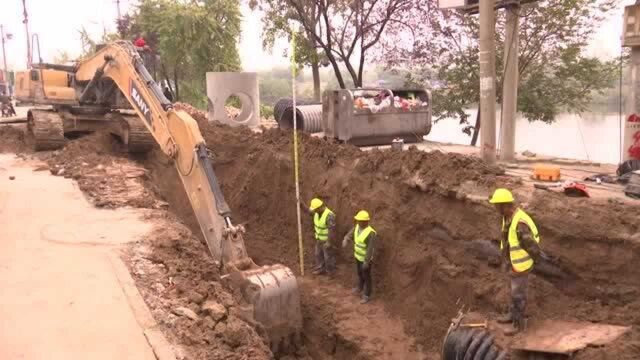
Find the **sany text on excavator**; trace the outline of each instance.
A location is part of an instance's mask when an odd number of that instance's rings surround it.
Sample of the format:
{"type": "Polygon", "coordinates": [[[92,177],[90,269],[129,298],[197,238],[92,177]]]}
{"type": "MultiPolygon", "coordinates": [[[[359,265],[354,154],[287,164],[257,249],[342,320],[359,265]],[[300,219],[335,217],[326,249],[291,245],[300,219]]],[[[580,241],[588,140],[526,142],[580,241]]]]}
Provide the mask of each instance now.
{"type": "MultiPolygon", "coordinates": [[[[52,135],[63,141],[62,118],[72,119],[80,114],[90,113],[95,109],[116,108],[118,99],[125,98],[137,115],[133,120],[130,115],[112,126],[125,130],[143,125],[164,153],[173,160],[190,201],[211,254],[220,267],[240,289],[245,298],[254,307],[254,318],[264,326],[269,334],[273,350],[278,351],[277,347],[294,345],[300,341],[302,321],[297,280],[290,269],[280,264],[258,267],[247,254],[244,242],[244,228],[233,224],[229,207],[225,200],[211,163],[206,145],[196,122],[188,113],[174,109],[145,67],[135,47],[127,41],[117,41],[103,47],[91,57],[72,67],[49,69],[35,69],[42,77],[41,88],[35,90],[50,98],[57,96],[60,100],[57,109],[32,111],[30,119],[37,140],[47,148],[49,143],[56,145],[48,136],[52,135]],[[48,130],[47,124],[38,124],[42,117],[58,123],[54,130],[48,130]],[[55,84],[49,85],[46,81],[48,76],[57,80],[55,84]],[[79,94],[71,99],[70,94],[79,94]]],[[[107,114],[114,118],[122,116],[119,111],[109,110],[107,114]]]]}

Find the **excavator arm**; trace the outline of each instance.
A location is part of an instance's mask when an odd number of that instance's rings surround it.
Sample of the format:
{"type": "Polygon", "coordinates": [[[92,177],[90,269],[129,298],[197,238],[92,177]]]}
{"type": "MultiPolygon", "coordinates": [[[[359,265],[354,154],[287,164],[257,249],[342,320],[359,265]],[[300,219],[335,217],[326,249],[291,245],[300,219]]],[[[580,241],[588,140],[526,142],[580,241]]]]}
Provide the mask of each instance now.
{"type": "Polygon", "coordinates": [[[210,252],[215,260],[232,271],[234,265],[241,271],[251,265],[242,241],[242,228],[234,226],[231,221],[231,212],[225,200],[210,161],[205,144],[195,120],[185,112],[174,110],[171,103],[166,99],[158,85],[149,74],[135,48],[127,42],[121,41],[106,46],[90,58],[79,64],[75,73],[76,81],[90,81],[80,96],[80,104],[89,98],[97,83],[104,77],[110,77],[128,100],[163,152],[173,160],[200,226],[210,252]],[[235,251],[231,251],[223,239],[228,237],[234,239],[235,251]]]}
{"type": "Polygon", "coordinates": [[[295,277],[289,268],[280,265],[258,268],[247,254],[244,242],[244,227],[232,224],[230,208],[226,202],[210,160],[205,142],[195,120],[187,112],[175,110],[163,94],[160,87],[153,79],[144,66],[141,58],[132,44],[123,40],[105,46],[90,58],[78,64],[75,73],[75,81],[88,82],[80,97],[80,103],[89,98],[96,84],[105,77],[110,78],[128,100],[163,152],[173,160],[210,252],[214,259],[227,274],[239,284],[245,297],[254,307],[254,317],[268,329],[273,344],[285,343],[298,337],[302,322],[297,284],[295,277]]]}

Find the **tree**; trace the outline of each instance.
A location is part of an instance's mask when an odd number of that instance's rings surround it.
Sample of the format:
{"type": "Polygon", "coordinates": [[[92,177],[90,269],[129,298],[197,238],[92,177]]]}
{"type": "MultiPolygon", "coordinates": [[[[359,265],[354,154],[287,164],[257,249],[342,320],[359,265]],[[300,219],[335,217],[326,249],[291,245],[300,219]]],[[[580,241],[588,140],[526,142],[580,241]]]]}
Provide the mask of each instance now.
{"type": "MultiPolygon", "coordinates": [[[[583,49],[608,12],[615,6],[615,0],[545,0],[525,5],[519,9],[520,23],[519,85],[518,110],[529,120],[551,123],[560,111],[580,112],[586,110],[593,94],[602,92],[607,89],[615,76],[616,61],[604,61],[584,56],[583,49]]],[[[384,56],[388,66],[403,65],[422,66],[433,71],[412,74],[410,81],[431,81],[438,84],[434,90],[434,115],[439,119],[454,117],[459,119],[462,124],[469,124],[465,109],[479,102],[478,18],[458,12],[437,10],[436,0],[428,0],[425,5],[414,9],[419,15],[413,17],[412,28],[422,36],[391,40],[383,42],[384,56]]],[[[502,89],[504,52],[505,12],[501,11],[497,14],[496,35],[497,52],[496,57],[497,74],[496,89],[502,89]]],[[[498,101],[501,102],[502,92],[497,91],[498,101]]],[[[464,131],[471,134],[471,127],[467,126],[464,131]]]]}
{"type": "Polygon", "coordinates": [[[285,12],[283,18],[288,18],[299,23],[304,30],[307,39],[322,50],[333,69],[340,87],[345,89],[346,81],[341,64],[350,77],[355,87],[362,87],[363,74],[368,55],[380,40],[382,35],[390,24],[405,24],[404,14],[413,7],[419,0],[356,0],[350,1],[328,0],[255,0],[260,4],[260,8],[268,14],[285,12]]]}
{"type": "Polygon", "coordinates": [[[86,29],[83,27],[77,32],[79,33],[82,46],[82,52],[79,59],[83,59],[94,54],[96,51],[96,46],[99,44],[109,43],[118,39],[118,35],[114,33],[108,33],[104,32],[101,38],[97,40],[95,40],[91,37],[86,29]]]}
{"type": "Polygon", "coordinates": [[[163,76],[168,84],[173,84],[176,99],[183,98],[196,106],[205,107],[206,103],[204,74],[209,71],[235,71],[241,68],[237,45],[241,30],[240,12],[238,2],[233,0],[212,0],[194,1],[172,0],[141,0],[137,7],[130,29],[119,29],[122,34],[137,32],[143,33],[149,46],[161,56],[163,76]]]}
{"type": "MultiPolygon", "coordinates": [[[[296,18],[296,13],[287,7],[274,7],[266,6],[260,7],[257,1],[251,1],[249,5],[254,10],[260,8],[266,11],[263,15],[262,19],[263,25],[263,48],[267,50],[272,50],[277,39],[286,38],[291,39],[293,35],[289,20],[296,18]]],[[[318,47],[312,35],[303,29],[295,33],[295,45],[296,64],[301,68],[308,65],[312,68],[314,96],[315,101],[320,100],[320,69],[321,61],[327,65],[326,56],[318,53],[318,47]]],[[[304,0],[304,6],[315,6],[315,2],[304,0]]],[[[313,16],[316,21],[315,29],[319,20],[318,16],[313,16]]],[[[317,10],[312,8],[311,13],[317,13],[317,10]]]]}
{"type": "Polygon", "coordinates": [[[54,56],[53,60],[53,64],[66,64],[73,61],[73,59],[69,53],[65,50],[61,50],[54,56]]]}

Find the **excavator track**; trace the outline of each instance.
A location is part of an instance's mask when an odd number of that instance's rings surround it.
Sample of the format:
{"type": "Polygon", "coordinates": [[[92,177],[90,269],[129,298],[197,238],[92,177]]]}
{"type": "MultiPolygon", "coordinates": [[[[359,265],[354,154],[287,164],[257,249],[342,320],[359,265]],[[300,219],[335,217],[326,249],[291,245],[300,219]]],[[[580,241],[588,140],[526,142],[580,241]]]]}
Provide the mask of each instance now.
{"type": "Polygon", "coordinates": [[[150,151],[155,144],[155,139],[137,116],[123,116],[123,128],[127,130],[128,134],[124,141],[127,147],[128,152],[133,153],[144,153],[150,151]]]}
{"type": "Polygon", "coordinates": [[[61,116],[53,111],[39,110],[31,110],[28,117],[28,129],[34,139],[34,146],[36,151],[54,150],[62,148],[65,143],[63,120],[61,116]]]}

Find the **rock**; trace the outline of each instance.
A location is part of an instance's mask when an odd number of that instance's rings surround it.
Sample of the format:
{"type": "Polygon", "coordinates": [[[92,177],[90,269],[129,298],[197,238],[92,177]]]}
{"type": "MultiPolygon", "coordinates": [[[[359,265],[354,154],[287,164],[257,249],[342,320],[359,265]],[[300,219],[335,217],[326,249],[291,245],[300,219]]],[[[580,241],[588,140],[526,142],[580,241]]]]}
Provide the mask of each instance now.
{"type": "Polygon", "coordinates": [[[227,322],[225,331],[223,333],[223,339],[227,344],[233,348],[240,346],[245,340],[247,336],[247,332],[246,325],[236,318],[232,318],[227,322]]]}
{"type": "Polygon", "coordinates": [[[15,178],[15,176],[9,176],[10,181],[11,180],[14,180],[15,178]]]}
{"type": "Polygon", "coordinates": [[[220,303],[225,307],[228,308],[235,305],[232,295],[225,291],[221,291],[223,292],[219,292],[216,294],[220,303]]]}
{"type": "Polygon", "coordinates": [[[225,318],[227,314],[226,308],[223,305],[212,300],[207,300],[202,306],[201,311],[211,316],[215,321],[219,321],[225,318]]]}
{"type": "Polygon", "coordinates": [[[215,335],[219,337],[222,337],[226,331],[226,323],[222,322],[220,322],[216,324],[214,331],[215,335]]]}
{"type": "Polygon", "coordinates": [[[230,316],[234,316],[239,318],[250,324],[255,324],[254,311],[254,307],[251,305],[240,305],[238,306],[230,307],[229,312],[230,316]]]}
{"type": "Polygon", "coordinates": [[[56,175],[60,176],[64,174],[65,173],[65,169],[64,168],[60,168],[57,173],[56,175]]]}
{"type": "Polygon", "coordinates": [[[534,153],[528,150],[527,150],[523,152],[522,151],[522,156],[529,157],[536,157],[536,153],[534,153]]]}
{"type": "Polygon", "coordinates": [[[151,286],[153,290],[154,290],[159,293],[163,293],[166,289],[164,285],[160,283],[156,283],[151,286]]]}
{"type": "Polygon", "coordinates": [[[216,326],[217,322],[210,316],[206,316],[203,321],[203,325],[212,330],[214,330],[216,326]]]}
{"type": "Polygon", "coordinates": [[[186,317],[192,320],[196,320],[199,318],[197,314],[195,312],[188,308],[184,307],[178,307],[174,309],[173,308],[172,312],[177,315],[186,317]]]}
{"type": "Polygon", "coordinates": [[[204,296],[199,293],[195,291],[190,291],[188,296],[189,300],[196,304],[200,305],[201,304],[204,302],[204,296]]]}

